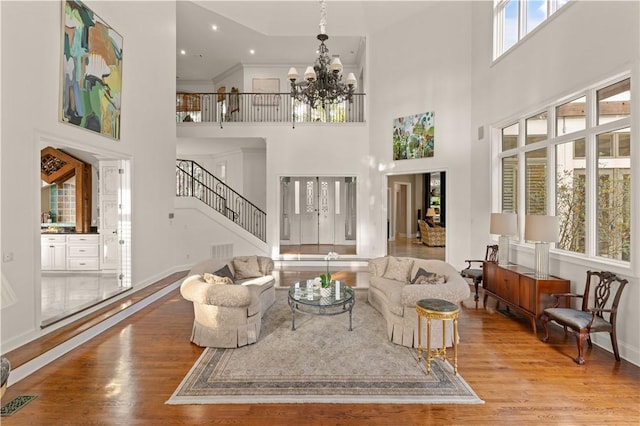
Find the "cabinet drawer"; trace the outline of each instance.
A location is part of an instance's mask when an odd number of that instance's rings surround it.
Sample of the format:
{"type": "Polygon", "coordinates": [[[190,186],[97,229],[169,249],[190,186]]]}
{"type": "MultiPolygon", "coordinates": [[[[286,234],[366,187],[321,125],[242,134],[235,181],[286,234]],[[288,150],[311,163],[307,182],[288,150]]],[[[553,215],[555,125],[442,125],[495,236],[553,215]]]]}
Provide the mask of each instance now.
{"type": "Polygon", "coordinates": [[[66,243],[66,236],[64,235],[42,235],[41,238],[41,244],[54,243],[66,243]]]}
{"type": "Polygon", "coordinates": [[[77,244],[75,243],[84,244],[99,244],[99,235],[87,235],[81,234],[83,235],[68,235],[67,238],[67,242],[71,244],[77,244]]]}
{"type": "Polygon", "coordinates": [[[99,263],[98,258],[92,259],[85,259],[76,258],[72,259],[67,259],[67,270],[99,270],[99,263]]]}
{"type": "Polygon", "coordinates": [[[75,258],[89,258],[98,257],[99,251],[98,245],[68,245],[68,256],[75,258]]]}

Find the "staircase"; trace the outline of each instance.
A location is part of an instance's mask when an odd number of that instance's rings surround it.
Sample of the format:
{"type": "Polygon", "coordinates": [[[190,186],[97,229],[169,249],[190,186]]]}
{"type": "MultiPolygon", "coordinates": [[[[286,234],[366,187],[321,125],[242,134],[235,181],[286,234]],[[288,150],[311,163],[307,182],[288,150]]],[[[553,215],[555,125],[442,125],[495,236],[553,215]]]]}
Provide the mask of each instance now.
{"type": "Polygon", "coordinates": [[[201,201],[264,242],[266,242],[266,213],[264,212],[194,161],[177,159],[176,164],[176,197],[194,197],[201,201]]]}

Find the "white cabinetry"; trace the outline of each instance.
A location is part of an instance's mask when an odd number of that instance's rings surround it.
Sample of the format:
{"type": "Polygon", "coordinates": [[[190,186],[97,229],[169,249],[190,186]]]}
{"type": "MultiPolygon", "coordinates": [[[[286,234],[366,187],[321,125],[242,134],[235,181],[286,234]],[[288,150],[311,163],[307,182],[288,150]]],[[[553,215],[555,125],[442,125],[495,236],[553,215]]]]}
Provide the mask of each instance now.
{"type": "Polygon", "coordinates": [[[99,270],[99,246],[100,240],[99,235],[78,234],[80,235],[67,235],[67,270],[99,270]]]}
{"type": "Polygon", "coordinates": [[[95,271],[100,270],[100,251],[99,247],[100,243],[100,236],[96,234],[49,235],[41,235],[41,270],[46,271],[73,271],[78,270],[95,271]]]}
{"type": "Polygon", "coordinates": [[[66,236],[62,235],[41,235],[41,270],[66,270],[66,236]]]}

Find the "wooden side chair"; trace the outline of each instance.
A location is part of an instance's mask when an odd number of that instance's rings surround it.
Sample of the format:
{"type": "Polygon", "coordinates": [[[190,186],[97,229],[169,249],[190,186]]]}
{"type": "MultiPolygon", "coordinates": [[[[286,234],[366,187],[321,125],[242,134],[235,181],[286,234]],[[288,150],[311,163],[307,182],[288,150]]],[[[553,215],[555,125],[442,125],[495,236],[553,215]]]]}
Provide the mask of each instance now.
{"type": "Polygon", "coordinates": [[[621,279],[614,274],[606,271],[598,272],[588,270],[584,294],[580,295],[572,293],[556,294],[551,295],[556,299],[553,307],[545,309],[541,317],[545,332],[542,342],[547,342],[549,338],[548,329],[548,321],[554,321],[564,327],[565,333],[570,327],[571,333],[575,335],[578,349],[578,356],[573,360],[580,365],[584,364],[583,349],[585,340],[592,346],[590,333],[599,332],[609,332],[616,361],[620,361],[616,332],[616,322],[618,305],[621,297],[622,291],[628,282],[626,279],[621,279]],[[558,307],[560,303],[560,298],[582,298],[582,304],[581,309],[564,308],[558,307]],[[593,305],[589,307],[589,297],[593,295],[593,305]]]}
{"type": "Polygon", "coordinates": [[[478,293],[479,285],[483,279],[482,265],[486,261],[496,262],[498,257],[498,245],[488,245],[486,249],[485,258],[484,260],[465,260],[468,266],[460,272],[463,277],[472,279],[475,287],[475,291],[474,300],[477,308],[479,297],[478,293]],[[474,267],[474,264],[479,264],[479,266],[474,267]]]}

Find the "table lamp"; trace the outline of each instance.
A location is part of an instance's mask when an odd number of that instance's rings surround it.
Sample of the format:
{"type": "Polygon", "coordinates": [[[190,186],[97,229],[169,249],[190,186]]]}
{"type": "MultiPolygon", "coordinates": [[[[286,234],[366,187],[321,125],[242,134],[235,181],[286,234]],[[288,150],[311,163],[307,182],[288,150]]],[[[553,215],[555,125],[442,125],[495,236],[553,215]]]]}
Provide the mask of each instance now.
{"type": "Polygon", "coordinates": [[[559,221],[557,216],[537,215],[525,215],[525,240],[531,241],[535,241],[535,274],[536,278],[549,278],[549,243],[558,241],[559,235],[559,221]]]}
{"type": "Polygon", "coordinates": [[[499,235],[498,263],[501,265],[505,265],[509,263],[509,246],[510,236],[516,235],[517,231],[517,215],[514,213],[491,213],[490,228],[490,233],[492,234],[499,235]]]}

